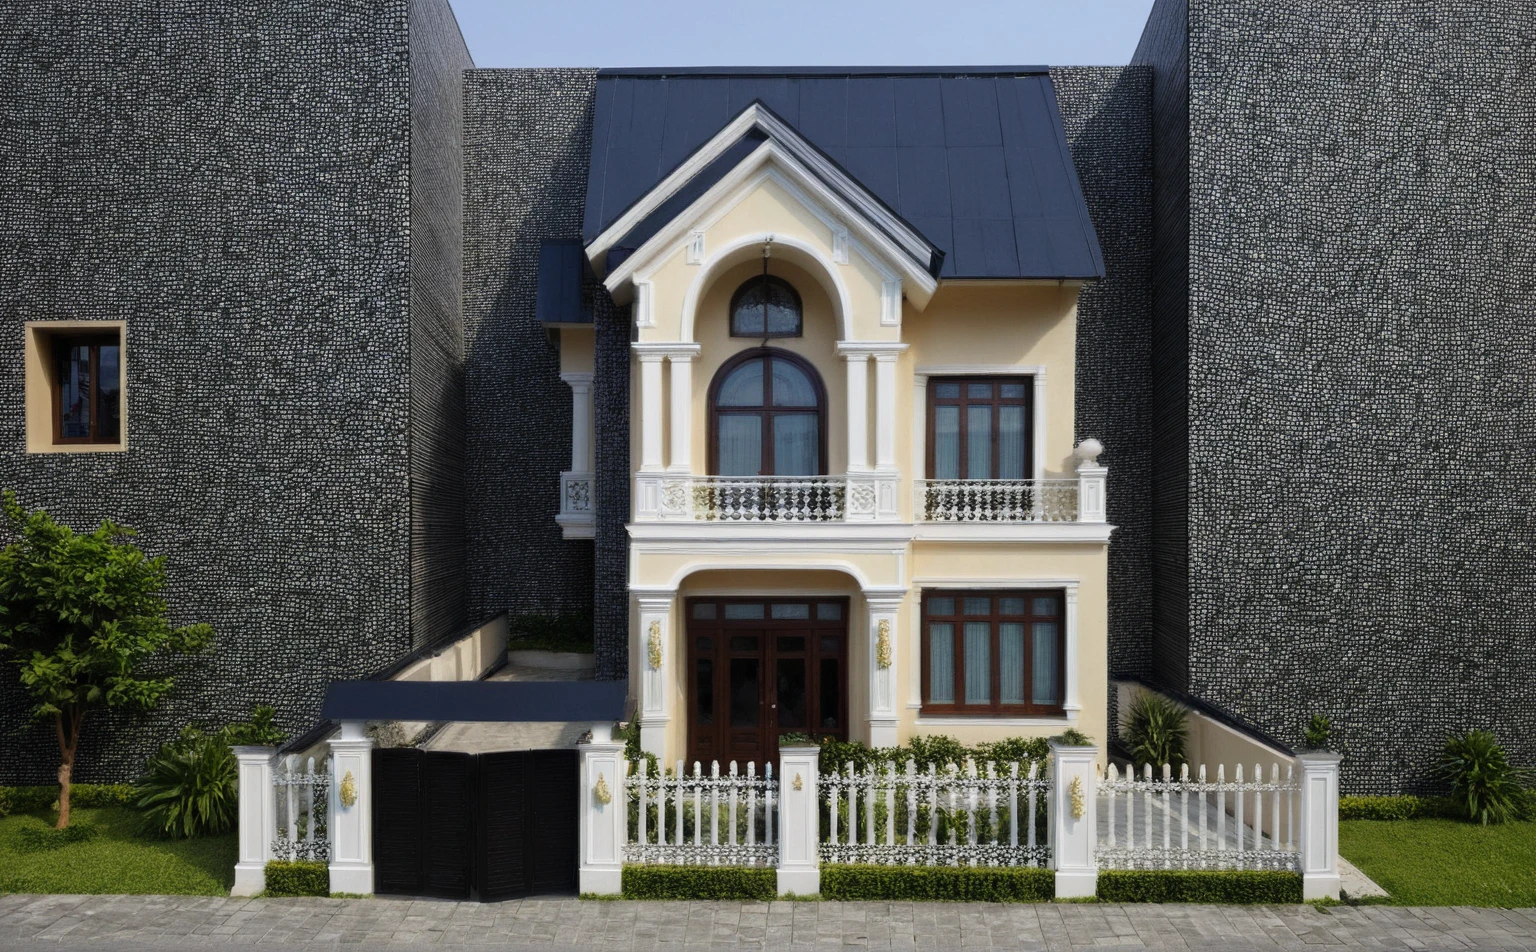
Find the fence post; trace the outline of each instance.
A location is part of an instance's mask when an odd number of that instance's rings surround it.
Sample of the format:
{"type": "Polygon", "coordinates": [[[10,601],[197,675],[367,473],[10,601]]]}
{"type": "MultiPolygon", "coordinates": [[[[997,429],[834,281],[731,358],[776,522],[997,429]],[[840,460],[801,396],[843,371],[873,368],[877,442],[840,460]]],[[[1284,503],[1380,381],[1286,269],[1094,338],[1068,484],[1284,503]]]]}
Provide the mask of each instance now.
{"type": "Polygon", "coordinates": [[[779,827],[779,864],[777,872],[777,890],[779,895],[811,896],[820,893],[818,768],[820,748],[815,746],[781,746],[779,779],[781,812],[779,827]]]}
{"type": "Polygon", "coordinates": [[[342,721],[339,735],[329,741],[331,752],[331,777],[328,794],[330,853],[329,873],[331,891],[367,895],[374,894],[374,866],[372,860],[372,815],[371,752],[375,741],[367,735],[363,721],[342,721]]]}
{"type": "Polygon", "coordinates": [[[265,746],[235,746],[234,751],[237,761],[239,826],[239,850],[231,896],[253,896],[265,891],[265,866],[270,856],[271,845],[276,836],[276,823],[272,768],[276,748],[265,746]]]}
{"type": "Polygon", "coordinates": [[[1338,863],[1338,786],[1341,754],[1330,752],[1310,752],[1297,755],[1301,768],[1301,804],[1300,861],[1303,878],[1303,900],[1327,899],[1338,899],[1341,885],[1338,863]]]}
{"type": "Polygon", "coordinates": [[[1051,851],[1051,868],[1055,870],[1055,894],[1057,898],[1095,897],[1098,874],[1095,853],[1097,843],[1096,794],[1094,776],[1097,748],[1093,746],[1064,746],[1053,740],[1050,744],[1052,763],[1051,784],[1048,799],[1048,819],[1052,836],[1051,851]]]}
{"type": "Polygon", "coordinates": [[[627,835],[627,809],[626,764],[623,757],[624,743],[613,741],[611,724],[593,725],[591,740],[583,744],[579,796],[579,847],[580,851],[579,890],[581,894],[616,895],[622,892],[623,852],[627,835]]]}

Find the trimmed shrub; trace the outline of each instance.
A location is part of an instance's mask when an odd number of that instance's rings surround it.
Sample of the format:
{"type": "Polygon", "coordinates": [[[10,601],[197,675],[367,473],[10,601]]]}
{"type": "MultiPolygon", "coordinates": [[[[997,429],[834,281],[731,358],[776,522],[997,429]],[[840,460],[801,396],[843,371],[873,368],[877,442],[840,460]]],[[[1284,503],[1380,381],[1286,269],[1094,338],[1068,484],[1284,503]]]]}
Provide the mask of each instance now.
{"type": "Polygon", "coordinates": [[[31,853],[53,850],[70,844],[82,842],[95,838],[100,831],[91,824],[76,822],[63,829],[57,829],[44,824],[23,826],[15,831],[15,846],[18,852],[31,853]]]}
{"type": "Polygon", "coordinates": [[[826,899],[854,901],[911,901],[1028,902],[1050,901],[1054,896],[1054,874],[1052,870],[1035,868],[935,867],[900,867],[858,864],[838,864],[821,866],[821,896],[826,899]]]}
{"type": "MultiPolygon", "coordinates": [[[[6,803],[11,813],[33,813],[56,809],[59,793],[58,785],[0,787],[0,816],[6,815],[6,803]]],[[[134,807],[135,789],[129,784],[93,784],[71,783],[71,802],[73,808],[134,807]]]]}
{"type": "Polygon", "coordinates": [[[1299,874],[1281,871],[1220,870],[1214,871],[1170,870],[1101,870],[1098,876],[1097,897],[1100,901],[1123,903],[1154,903],[1177,902],[1206,903],[1302,903],[1302,879],[1299,874]]]}
{"type": "Polygon", "coordinates": [[[0,817],[9,816],[12,811],[12,800],[8,788],[0,787],[0,817]]]}
{"type": "Polygon", "coordinates": [[[272,897],[292,897],[315,896],[325,897],[330,895],[328,864],[322,861],[269,861],[265,868],[265,895],[272,897]]]}
{"type": "Polygon", "coordinates": [[[143,828],[144,833],[172,838],[190,838],[222,833],[233,829],[238,816],[237,797],[238,784],[237,763],[230,746],[218,735],[209,735],[188,726],[176,741],[163,746],[149,760],[138,786],[138,807],[144,811],[143,828]]]}
{"type": "Polygon", "coordinates": [[[732,901],[771,900],[777,896],[777,877],[774,868],[744,867],[708,867],[657,865],[625,865],[622,872],[621,885],[623,898],[645,900],[728,900],[732,901]]]}
{"type": "Polygon", "coordinates": [[[1448,736],[1440,759],[1439,772],[1451,785],[1451,796],[1463,817],[1482,824],[1501,823],[1517,818],[1524,800],[1523,787],[1528,772],[1510,763],[1505,750],[1490,731],[1472,730],[1463,734],[1448,736]]]}

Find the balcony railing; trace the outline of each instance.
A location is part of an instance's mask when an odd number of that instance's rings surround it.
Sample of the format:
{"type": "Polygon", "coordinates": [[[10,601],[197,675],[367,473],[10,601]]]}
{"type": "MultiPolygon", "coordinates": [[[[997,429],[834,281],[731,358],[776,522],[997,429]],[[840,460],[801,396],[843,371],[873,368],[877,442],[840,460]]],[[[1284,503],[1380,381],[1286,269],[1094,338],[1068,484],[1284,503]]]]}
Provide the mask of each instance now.
{"type": "Polygon", "coordinates": [[[953,480],[918,480],[915,503],[920,521],[954,523],[1053,523],[1078,521],[1079,479],[1015,480],[953,480]]]}
{"type": "Polygon", "coordinates": [[[711,477],[693,478],[691,490],[694,519],[709,521],[774,522],[836,522],[844,520],[846,512],[847,479],[839,477],[711,477]]]}

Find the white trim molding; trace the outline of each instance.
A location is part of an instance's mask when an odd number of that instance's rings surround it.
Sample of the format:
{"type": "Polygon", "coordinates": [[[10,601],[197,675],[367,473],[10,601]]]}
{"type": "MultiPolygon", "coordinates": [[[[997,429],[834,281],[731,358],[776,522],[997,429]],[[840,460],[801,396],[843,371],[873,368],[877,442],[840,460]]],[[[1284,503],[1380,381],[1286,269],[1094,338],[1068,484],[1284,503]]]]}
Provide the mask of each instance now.
{"type": "Polygon", "coordinates": [[[869,742],[872,747],[893,747],[898,743],[898,722],[896,708],[895,660],[901,636],[899,621],[900,608],[907,596],[907,590],[865,589],[864,596],[867,608],[866,645],[868,674],[869,742]],[[882,652],[886,663],[882,667],[882,652]]]}
{"type": "Polygon", "coordinates": [[[632,590],[637,605],[639,660],[642,673],[640,679],[640,716],[642,749],[659,757],[665,755],[665,731],[670,719],[670,697],[674,680],[673,673],[677,668],[675,656],[678,640],[671,637],[676,590],[632,590]]]}

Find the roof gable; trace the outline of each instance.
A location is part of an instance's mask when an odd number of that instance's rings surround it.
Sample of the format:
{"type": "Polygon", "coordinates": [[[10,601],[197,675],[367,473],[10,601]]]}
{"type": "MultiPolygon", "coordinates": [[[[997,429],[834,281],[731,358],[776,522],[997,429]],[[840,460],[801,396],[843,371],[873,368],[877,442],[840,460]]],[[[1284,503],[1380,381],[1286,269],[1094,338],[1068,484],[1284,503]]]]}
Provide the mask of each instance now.
{"type": "Polygon", "coordinates": [[[691,173],[670,194],[705,169],[688,167],[689,160],[754,103],[877,203],[891,228],[908,229],[942,256],[941,278],[1092,278],[1103,276],[1102,258],[1067,146],[1049,75],[1037,67],[991,70],[600,70],[583,234],[589,245],[615,227],[646,195],[683,170],[691,173]]]}

